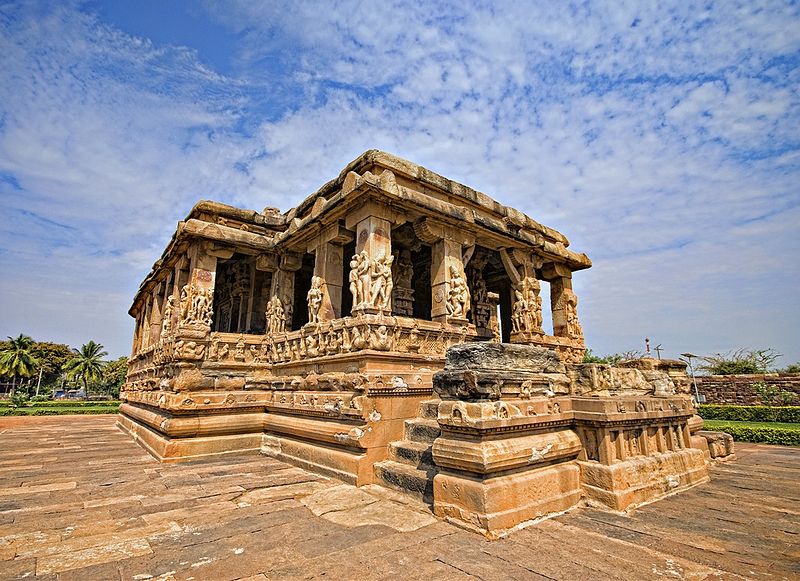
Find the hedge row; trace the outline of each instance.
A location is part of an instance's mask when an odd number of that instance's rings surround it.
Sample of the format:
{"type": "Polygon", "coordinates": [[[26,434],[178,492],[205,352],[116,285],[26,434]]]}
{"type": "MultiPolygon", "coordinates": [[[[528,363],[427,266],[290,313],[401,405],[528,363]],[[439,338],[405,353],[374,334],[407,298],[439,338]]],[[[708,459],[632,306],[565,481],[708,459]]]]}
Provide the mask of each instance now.
{"type": "Polygon", "coordinates": [[[74,407],[76,408],[60,407],[47,408],[39,407],[30,407],[12,408],[8,407],[0,409],[0,416],[38,416],[61,415],[105,414],[116,414],[118,411],[118,406],[104,406],[102,407],[74,407]]]}
{"type": "MultiPolygon", "coordinates": [[[[32,407],[36,408],[41,407],[51,408],[62,407],[78,408],[83,407],[110,406],[119,406],[121,401],[115,400],[99,400],[95,401],[73,400],[48,400],[44,401],[29,401],[24,404],[24,407],[32,407]]],[[[0,400],[0,408],[12,407],[10,400],[0,400]]]]}
{"type": "Polygon", "coordinates": [[[727,405],[699,405],[698,414],[703,418],[709,420],[748,421],[769,422],[800,423],[800,406],[749,406],[727,405]]]}
{"type": "Polygon", "coordinates": [[[788,446],[795,446],[800,447],[800,429],[793,429],[770,427],[752,424],[745,422],[715,421],[706,421],[703,429],[728,433],[737,441],[760,443],[788,446]]]}

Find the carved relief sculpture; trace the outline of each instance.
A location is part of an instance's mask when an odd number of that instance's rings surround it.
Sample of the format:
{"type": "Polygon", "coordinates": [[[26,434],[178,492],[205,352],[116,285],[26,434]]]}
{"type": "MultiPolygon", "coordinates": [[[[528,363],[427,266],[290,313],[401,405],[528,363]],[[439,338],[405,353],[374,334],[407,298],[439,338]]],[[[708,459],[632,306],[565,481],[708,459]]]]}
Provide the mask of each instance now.
{"type": "Polygon", "coordinates": [[[161,339],[164,340],[171,338],[172,332],[172,321],[175,305],[175,298],[172,294],[168,296],[164,309],[162,322],[161,339]]]}
{"type": "Polygon", "coordinates": [[[388,255],[374,259],[370,259],[365,250],[353,256],[350,263],[349,285],[353,300],[354,308],[375,307],[385,311],[390,309],[393,286],[392,267],[394,256],[388,255]]]}
{"type": "Polygon", "coordinates": [[[447,303],[447,311],[449,316],[456,318],[465,318],[469,308],[469,291],[462,270],[451,264],[450,269],[451,278],[449,284],[447,303]]]}
{"type": "Polygon", "coordinates": [[[541,301],[539,295],[540,285],[539,281],[531,277],[525,277],[519,287],[514,289],[514,303],[512,309],[512,332],[517,333],[542,333],[541,324],[542,326],[541,301]]]}
{"type": "Polygon", "coordinates": [[[286,328],[286,314],[281,300],[279,296],[275,295],[267,302],[266,318],[267,320],[268,332],[271,334],[284,333],[286,328]]]}
{"type": "Polygon", "coordinates": [[[307,298],[309,319],[309,323],[319,323],[319,312],[323,302],[324,294],[323,288],[324,280],[319,276],[313,276],[311,282],[311,287],[307,294],[307,298]]]}
{"type": "Polygon", "coordinates": [[[568,336],[572,338],[583,338],[583,333],[582,328],[578,320],[577,311],[577,304],[578,300],[576,295],[572,292],[565,291],[565,310],[568,336]]]}
{"type": "Polygon", "coordinates": [[[181,292],[181,324],[192,324],[210,326],[212,321],[213,309],[213,289],[206,289],[198,287],[194,285],[185,285],[181,292]]]}

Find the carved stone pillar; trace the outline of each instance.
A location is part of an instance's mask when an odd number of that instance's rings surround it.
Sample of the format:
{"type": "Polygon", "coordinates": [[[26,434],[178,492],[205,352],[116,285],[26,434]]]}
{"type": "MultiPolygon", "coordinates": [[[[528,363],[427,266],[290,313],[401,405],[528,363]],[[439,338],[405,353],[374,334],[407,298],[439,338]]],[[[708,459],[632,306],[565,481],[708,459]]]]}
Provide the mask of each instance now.
{"type": "Polygon", "coordinates": [[[512,283],[512,327],[510,338],[512,343],[536,343],[540,336],[544,334],[542,327],[542,309],[540,295],[540,283],[537,279],[535,270],[538,264],[538,258],[529,252],[514,249],[510,251],[500,250],[501,259],[512,283]]]}
{"type": "Polygon", "coordinates": [[[153,289],[150,301],[152,306],[151,306],[149,322],[150,326],[150,339],[151,343],[156,343],[159,341],[162,323],[161,310],[161,295],[163,291],[163,283],[159,283],[153,289]]]}
{"type": "Polygon", "coordinates": [[[144,315],[142,321],[142,332],[140,345],[140,349],[146,348],[150,345],[151,321],[151,303],[152,299],[148,298],[145,305],[144,315]]]}
{"type": "MultiPolygon", "coordinates": [[[[210,332],[213,312],[213,298],[215,283],[218,250],[214,248],[212,243],[204,241],[191,248],[189,254],[189,282],[181,289],[179,323],[178,333],[183,336],[198,338],[202,338],[210,332]]],[[[228,253],[232,255],[232,251],[222,251],[228,253]]]]}
{"type": "Polygon", "coordinates": [[[368,203],[349,215],[346,220],[347,230],[356,230],[356,254],[350,261],[349,289],[354,293],[352,313],[356,315],[364,313],[391,315],[391,301],[393,284],[392,273],[393,256],[391,242],[391,227],[395,217],[390,209],[378,203],[368,203]]]}
{"type": "Polygon", "coordinates": [[[467,316],[470,309],[470,295],[464,268],[462,251],[464,246],[475,246],[474,237],[468,233],[451,226],[443,225],[427,218],[414,223],[414,229],[417,236],[432,247],[431,276],[432,307],[431,312],[433,321],[455,324],[468,324],[467,316]]]}
{"type": "Polygon", "coordinates": [[[552,317],[555,337],[565,337],[583,342],[583,331],[578,319],[577,310],[577,297],[572,289],[572,273],[564,265],[554,264],[545,269],[546,276],[550,277],[552,317]]]}
{"type": "Polygon", "coordinates": [[[327,321],[341,317],[343,277],[344,245],[354,238],[352,233],[337,224],[333,224],[322,231],[315,243],[309,247],[309,252],[315,253],[314,276],[320,277],[325,282],[322,286],[322,303],[317,315],[320,321],[327,321]]]}
{"type": "Polygon", "coordinates": [[[292,325],[294,298],[295,277],[296,273],[302,266],[302,259],[301,255],[294,253],[286,253],[281,255],[278,269],[274,273],[270,295],[272,297],[276,297],[281,301],[281,305],[284,312],[286,330],[291,329],[292,325]]]}

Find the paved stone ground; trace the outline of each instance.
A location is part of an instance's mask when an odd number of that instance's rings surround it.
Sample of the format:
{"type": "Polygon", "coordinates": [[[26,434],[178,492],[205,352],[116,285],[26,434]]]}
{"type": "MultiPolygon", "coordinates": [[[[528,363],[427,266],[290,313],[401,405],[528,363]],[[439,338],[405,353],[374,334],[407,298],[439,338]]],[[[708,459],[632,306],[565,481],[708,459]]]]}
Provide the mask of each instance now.
{"type": "Polygon", "coordinates": [[[197,579],[459,579],[466,578],[497,579],[800,579],[800,449],[739,444],[737,461],[713,468],[713,482],[622,516],[583,507],[493,542],[435,519],[429,514],[369,488],[359,490],[258,455],[182,464],[158,464],[114,427],[114,416],[0,419],[0,579],[197,579]]]}

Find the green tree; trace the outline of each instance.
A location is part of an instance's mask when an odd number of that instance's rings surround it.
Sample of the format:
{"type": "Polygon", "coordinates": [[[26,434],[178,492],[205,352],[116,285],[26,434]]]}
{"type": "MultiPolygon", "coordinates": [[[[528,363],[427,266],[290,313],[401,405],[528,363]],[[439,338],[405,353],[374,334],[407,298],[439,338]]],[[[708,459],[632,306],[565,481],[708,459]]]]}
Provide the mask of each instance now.
{"type": "Polygon", "coordinates": [[[108,354],[102,345],[91,340],[86,344],[82,345],[81,350],[74,350],[74,357],[67,362],[65,366],[65,370],[69,379],[76,381],[80,381],[83,385],[86,396],[88,398],[89,384],[99,381],[102,377],[102,373],[105,363],[102,358],[108,354]]]}
{"type": "Polygon", "coordinates": [[[64,366],[70,359],[74,357],[74,351],[67,345],[48,342],[35,342],[32,351],[34,355],[39,361],[39,365],[42,371],[42,386],[52,386],[57,385],[64,371],[64,366]]]}
{"type": "Polygon", "coordinates": [[[102,376],[103,391],[117,398],[121,388],[125,382],[127,374],[127,368],[128,358],[123,356],[106,364],[103,370],[102,376]]]}
{"type": "Polygon", "coordinates": [[[36,369],[38,361],[33,353],[33,348],[34,342],[32,338],[21,333],[17,338],[8,337],[9,341],[3,345],[0,354],[0,374],[13,377],[12,394],[16,390],[16,379],[30,377],[36,369]]]}

